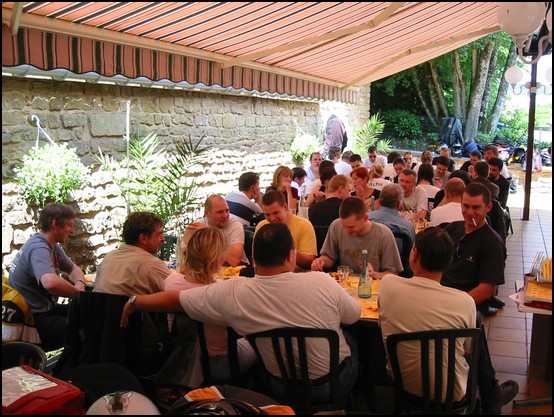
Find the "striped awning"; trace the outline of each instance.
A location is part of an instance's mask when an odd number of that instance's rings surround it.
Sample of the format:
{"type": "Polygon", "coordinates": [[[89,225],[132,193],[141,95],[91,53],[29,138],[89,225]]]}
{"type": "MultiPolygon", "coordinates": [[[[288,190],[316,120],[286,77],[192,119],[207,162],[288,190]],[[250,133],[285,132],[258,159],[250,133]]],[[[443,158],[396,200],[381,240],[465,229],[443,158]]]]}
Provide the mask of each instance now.
{"type": "Polygon", "coordinates": [[[107,76],[120,74],[130,78],[145,77],[154,80],[183,81],[304,97],[354,102],[358,95],[358,87],[414,66],[467,44],[499,29],[497,19],[498,3],[488,2],[158,2],[2,2],[2,66],[7,67],[27,64],[45,70],[63,68],[79,74],[92,71],[107,76]]]}

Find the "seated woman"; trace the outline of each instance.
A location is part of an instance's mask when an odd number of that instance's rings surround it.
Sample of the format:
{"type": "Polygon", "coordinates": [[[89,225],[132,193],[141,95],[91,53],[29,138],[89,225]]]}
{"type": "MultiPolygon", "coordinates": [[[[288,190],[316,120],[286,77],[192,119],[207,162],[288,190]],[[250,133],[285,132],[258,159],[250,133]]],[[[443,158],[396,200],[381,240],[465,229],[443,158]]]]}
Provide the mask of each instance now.
{"type": "MultiPolygon", "coordinates": [[[[195,231],[190,237],[185,247],[181,247],[181,271],[170,274],[165,281],[165,290],[180,291],[215,283],[214,274],[218,272],[223,264],[229,247],[228,238],[222,230],[210,227],[206,227],[195,231]]],[[[211,374],[219,379],[227,379],[231,377],[227,355],[227,327],[204,323],[206,341],[210,363],[211,374]]],[[[256,355],[249,342],[242,338],[237,341],[239,364],[241,372],[245,372],[256,362],[256,355]]],[[[168,313],[168,325],[171,330],[175,313],[168,313]]]]}
{"type": "Polygon", "coordinates": [[[353,185],[355,190],[352,194],[352,196],[356,196],[364,201],[366,206],[367,211],[379,210],[380,206],[379,197],[381,192],[375,188],[373,188],[368,186],[369,176],[368,168],[360,167],[353,170],[350,175],[353,181],[353,185]]]}
{"type": "Polygon", "coordinates": [[[275,171],[273,176],[273,180],[268,188],[267,186],[266,192],[270,191],[275,190],[282,192],[285,197],[285,200],[288,206],[288,208],[291,212],[295,213],[298,205],[298,201],[299,197],[298,190],[291,185],[293,176],[293,170],[286,166],[279,166],[275,171]]]}
{"type": "Polygon", "coordinates": [[[384,169],[382,165],[375,163],[369,170],[369,177],[368,186],[377,190],[381,191],[383,187],[391,183],[392,182],[383,178],[384,169]]]}
{"type": "Polygon", "coordinates": [[[333,165],[324,165],[324,163],[332,161],[323,161],[320,166],[319,171],[320,174],[318,179],[317,179],[311,183],[311,191],[308,195],[305,202],[307,207],[310,207],[315,202],[324,200],[326,197],[326,187],[334,175],[338,175],[333,165]]]}
{"type": "Polygon", "coordinates": [[[418,172],[417,182],[417,186],[426,190],[428,196],[429,202],[429,208],[428,212],[430,213],[434,206],[435,196],[440,189],[440,188],[433,185],[434,171],[433,166],[428,164],[423,164],[420,168],[418,172]]]}

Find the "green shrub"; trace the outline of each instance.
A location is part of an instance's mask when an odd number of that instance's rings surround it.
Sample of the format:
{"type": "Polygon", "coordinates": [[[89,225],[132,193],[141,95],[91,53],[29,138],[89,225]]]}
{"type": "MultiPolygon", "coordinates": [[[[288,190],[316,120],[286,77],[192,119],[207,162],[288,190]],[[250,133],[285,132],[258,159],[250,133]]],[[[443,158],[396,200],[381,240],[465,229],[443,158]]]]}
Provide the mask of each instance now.
{"type": "Polygon", "coordinates": [[[422,136],[422,129],[420,119],[414,114],[406,110],[397,109],[383,112],[383,118],[384,122],[387,127],[386,135],[402,141],[409,141],[422,136]]]}
{"type": "Polygon", "coordinates": [[[308,134],[301,134],[295,136],[292,140],[290,146],[290,151],[295,162],[299,163],[303,163],[311,154],[315,152],[319,152],[322,145],[318,139],[314,135],[308,134]]]}
{"type": "Polygon", "coordinates": [[[80,188],[88,174],[88,170],[82,163],[74,149],[69,149],[66,143],[61,145],[55,144],[47,144],[38,148],[34,147],[23,158],[23,164],[16,169],[16,179],[21,189],[21,193],[26,202],[43,208],[47,202],[64,203],[69,199],[71,192],[80,188]]]}

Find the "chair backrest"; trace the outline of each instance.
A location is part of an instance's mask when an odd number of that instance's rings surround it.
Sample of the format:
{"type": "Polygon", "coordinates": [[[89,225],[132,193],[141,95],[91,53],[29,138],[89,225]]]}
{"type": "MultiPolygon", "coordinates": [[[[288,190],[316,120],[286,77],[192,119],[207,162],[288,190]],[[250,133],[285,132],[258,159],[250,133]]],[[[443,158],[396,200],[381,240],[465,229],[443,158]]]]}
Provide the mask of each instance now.
{"type": "Polygon", "coordinates": [[[15,341],[17,342],[2,343],[2,370],[17,366],[28,365],[40,371],[45,371],[47,363],[47,358],[45,353],[41,347],[31,343],[20,341],[15,341]]]}
{"type": "Polygon", "coordinates": [[[398,275],[403,276],[401,277],[411,278],[413,275],[409,262],[409,258],[411,250],[411,242],[410,238],[407,234],[397,231],[393,231],[393,233],[401,259],[403,268],[404,268],[403,272],[398,275]]]}
{"type": "Polygon", "coordinates": [[[324,242],[326,238],[329,227],[330,226],[313,226],[315,231],[316,237],[317,249],[317,253],[319,257],[324,242]]]}
{"type": "Polygon", "coordinates": [[[176,247],[178,239],[178,236],[164,234],[164,243],[160,247],[159,251],[157,255],[159,258],[165,261],[170,261],[172,256],[176,253],[177,248],[176,247]]]}
{"type": "Polygon", "coordinates": [[[418,411],[423,414],[472,414],[478,405],[477,394],[477,371],[479,364],[479,345],[483,336],[483,329],[473,328],[463,328],[401,333],[389,335],[386,340],[387,351],[393,373],[395,392],[395,414],[399,414],[403,411],[418,411]],[[421,386],[423,394],[421,398],[405,392],[398,350],[399,345],[406,342],[415,342],[420,343],[421,386]],[[465,400],[461,402],[455,402],[454,397],[456,357],[456,340],[469,338],[472,340],[473,352],[465,400]],[[443,392],[446,392],[444,402],[432,400],[436,398],[443,398],[443,392]],[[447,366],[445,375],[443,366],[447,366]],[[433,384],[435,390],[431,391],[433,384]]]}
{"type": "MultiPolygon", "coordinates": [[[[285,398],[275,398],[292,406],[297,414],[312,414],[314,410],[323,406],[328,406],[332,409],[336,410],[341,408],[339,396],[339,337],[335,330],[327,329],[303,328],[279,328],[247,335],[247,339],[254,349],[258,358],[258,364],[263,367],[263,371],[268,387],[272,387],[269,381],[271,376],[265,365],[267,361],[276,361],[281,375],[278,379],[284,386],[285,390],[285,398]],[[329,360],[329,373],[326,378],[330,381],[330,397],[328,403],[322,404],[311,404],[310,397],[311,386],[315,382],[310,380],[309,375],[307,344],[308,339],[322,339],[328,343],[330,353],[329,360]],[[273,357],[265,358],[261,355],[260,342],[265,339],[271,343],[273,357]]],[[[278,395],[273,391],[274,398],[278,395]]]]}
{"type": "Polygon", "coordinates": [[[253,227],[244,227],[245,240],[244,241],[244,251],[246,256],[250,263],[250,265],[253,265],[253,248],[254,232],[255,228],[253,227]]]}
{"type": "Polygon", "coordinates": [[[204,323],[202,322],[198,322],[198,335],[201,351],[201,361],[203,377],[204,377],[203,385],[207,386],[225,384],[240,386],[242,380],[240,371],[237,346],[237,340],[239,339],[239,335],[230,327],[227,328],[227,345],[230,374],[230,379],[221,379],[211,373],[210,361],[205,334],[204,323]]]}

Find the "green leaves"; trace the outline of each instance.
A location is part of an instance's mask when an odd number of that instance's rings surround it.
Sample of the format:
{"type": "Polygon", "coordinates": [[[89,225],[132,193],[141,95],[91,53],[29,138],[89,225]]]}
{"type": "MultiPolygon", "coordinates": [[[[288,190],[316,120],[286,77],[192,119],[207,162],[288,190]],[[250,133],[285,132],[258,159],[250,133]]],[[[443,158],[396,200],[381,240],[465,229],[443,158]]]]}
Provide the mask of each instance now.
{"type": "Polygon", "coordinates": [[[303,134],[299,135],[296,135],[292,140],[290,147],[290,151],[292,155],[294,160],[298,162],[304,162],[312,153],[320,151],[322,144],[314,135],[308,134],[303,134]]]}
{"type": "Polygon", "coordinates": [[[79,189],[88,174],[88,170],[82,163],[75,150],[67,148],[67,143],[60,144],[47,144],[39,148],[34,147],[23,158],[23,164],[16,169],[16,179],[21,189],[21,193],[26,202],[43,207],[49,202],[62,203],[66,202],[73,191],[79,189]]]}
{"type": "Polygon", "coordinates": [[[378,153],[388,153],[390,150],[390,140],[379,140],[378,136],[382,134],[385,124],[379,116],[378,114],[374,114],[363,127],[355,131],[356,139],[354,146],[354,152],[360,154],[362,157],[367,155],[367,150],[369,146],[377,146],[378,153]]]}

